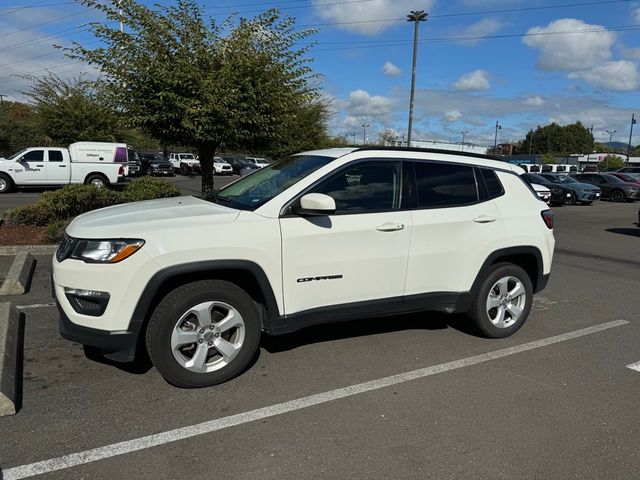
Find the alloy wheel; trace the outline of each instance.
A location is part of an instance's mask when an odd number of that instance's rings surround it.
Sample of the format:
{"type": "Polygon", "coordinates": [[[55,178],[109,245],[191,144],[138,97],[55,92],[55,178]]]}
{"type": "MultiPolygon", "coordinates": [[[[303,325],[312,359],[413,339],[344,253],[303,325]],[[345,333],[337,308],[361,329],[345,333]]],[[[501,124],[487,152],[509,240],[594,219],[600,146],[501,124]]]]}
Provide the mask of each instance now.
{"type": "Polygon", "coordinates": [[[491,288],[486,301],[486,312],[492,324],[498,328],[509,328],[519,320],[523,313],[526,303],[526,292],[523,284],[518,278],[511,276],[500,278],[491,288]]]}

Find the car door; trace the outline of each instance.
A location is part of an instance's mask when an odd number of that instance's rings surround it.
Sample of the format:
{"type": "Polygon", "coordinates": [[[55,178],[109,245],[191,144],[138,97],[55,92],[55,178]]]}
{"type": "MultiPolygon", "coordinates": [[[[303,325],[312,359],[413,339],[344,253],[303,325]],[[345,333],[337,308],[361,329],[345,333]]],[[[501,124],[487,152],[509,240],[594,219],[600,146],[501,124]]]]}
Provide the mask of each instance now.
{"type": "Polygon", "coordinates": [[[612,185],[607,182],[605,178],[598,174],[591,174],[589,182],[590,183],[597,186],[601,189],[603,196],[609,197],[611,193],[612,189],[612,185]]]}
{"type": "Polygon", "coordinates": [[[47,183],[52,184],[61,184],[68,183],[70,176],[70,168],[69,163],[64,161],[64,154],[62,150],[50,149],[46,152],[47,158],[45,164],[47,183]]]}
{"type": "Polygon", "coordinates": [[[38,150],[31,150],[24,154],[23,156],[16,160],[14,167],[14,177],[17,184],[41,184],[46,183],[45,157],[45,150],[38,150]]]}
{"type": "MultiPolygon", "coordinates": [[[[390,305],[401,305],[407,266],[407,258],[411,233],[410,212],[401,208],[404,188],[402,161],[364,160],[344,166],[304,193],[321,193],[331,196],[336,202],[336,214],[316,217],[304,217],[286,214],[280,220],[282,240],[283,284],[285,314],[289,315],[322,307],[377,301],[390,305]]],[[[360,304],[364,308],[372,306],[360,304]]]]}
{"type": "Polygon", "coordinates": [[[493,252],[505,246],[506,233],[503,218],[494,200],[505,193],[494,171],[461,164],[424,161],[414,161],[416,179],[418,207],[412,211],[412,235],[405,293],[407,301],[417,295],[467,292],[486,258],[493,252]]]}

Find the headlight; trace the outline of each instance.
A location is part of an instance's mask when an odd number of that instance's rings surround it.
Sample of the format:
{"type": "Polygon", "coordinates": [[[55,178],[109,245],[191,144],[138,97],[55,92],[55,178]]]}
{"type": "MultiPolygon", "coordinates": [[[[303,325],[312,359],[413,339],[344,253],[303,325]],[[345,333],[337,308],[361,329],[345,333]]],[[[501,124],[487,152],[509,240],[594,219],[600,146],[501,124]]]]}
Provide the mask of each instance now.
{"type": "Polygon", "coordinates": [[[117,263],[127,258],[132,255],[144,245],[144,240],[134,239],[100,240],[86,240],[78,239],[75,248],[65,257],[80,260],[89,263],[117,263]]]}

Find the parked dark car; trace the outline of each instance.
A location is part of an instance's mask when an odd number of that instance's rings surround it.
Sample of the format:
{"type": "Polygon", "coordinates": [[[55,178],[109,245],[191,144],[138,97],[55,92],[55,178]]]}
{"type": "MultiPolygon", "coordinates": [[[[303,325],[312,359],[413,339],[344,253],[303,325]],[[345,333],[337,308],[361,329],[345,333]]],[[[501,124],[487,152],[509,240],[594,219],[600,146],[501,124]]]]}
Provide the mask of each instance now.
{"type": "Polygon", "coordinates": [[[138,155],[140,158],[142,174],[152,176],[173,176],[174,174],[173,168],[170,162],[161,155],[156,153],[149,153],[139,152],[138,155]]]}
{"type": "Polygon", "coordinates": [[[231,156],[222,156],[223,159],[232,166],[233,172],[235,174],[241,175],[243,170],[245,170],[245,174],[249,171],[257,170],[261,168],[243,157],[231,156]]]}
{"type": "Polygon", "coordinates": [[[531,185],[532,184],[542,185],[550,190],[551,194],[551,198],[549,202],[550,205],[560,205],[564,204],[571,194],[571,190],[563,186],[552,183],[547,179],[540,175],[535,173],[526,173],[520,176],[524,181],[531,185]]]}
{"type": "Polygon", "coordinates": [[[640,174],[640,166],[635,166],[631,167],[623,167],[617,170],[617,172],[622,173],[627,173],[640,174]]]}
{"type": "Polygon", "coordinates": [[[626,173],[616,172],[608,172],[609,174],[614,176],[627,183],[635,184],[636,185],[640,185],[640,180],[637,178],[631,175],[626,173]]]}
{"type": "Polygon", "coordinates": [[[577,203],[585,205],[591,204],[592,202],[600,199],[601,193],[601,189],[589,183],[582,183],[574,178],[567,175],[562,175],[554,173],[543,173],[542,176],[553,184],[560,185],[571,190],[571,196],[565,200],[565,204],[573,205],[577,203]]]}
{"type": "Polygon", "coordinates": [[[640,198],[640,187],[633,184],[627,183],[610,174],[604,173],[584,173],[575,176],[576,180],[598,186],[602,192],[602,198],[608,198],[614,201],[632,201],[640,198]]]}
{"type": "Polygon", "coordinates": [[[129,168],[128,172],[128,176],[132,177],[134,176],[138,176],[142,174],[141,167],[141,162],[139,156],[136,151],[132,149],[128,149],[127,154],[128,152],[128,164],[129,168]]]}

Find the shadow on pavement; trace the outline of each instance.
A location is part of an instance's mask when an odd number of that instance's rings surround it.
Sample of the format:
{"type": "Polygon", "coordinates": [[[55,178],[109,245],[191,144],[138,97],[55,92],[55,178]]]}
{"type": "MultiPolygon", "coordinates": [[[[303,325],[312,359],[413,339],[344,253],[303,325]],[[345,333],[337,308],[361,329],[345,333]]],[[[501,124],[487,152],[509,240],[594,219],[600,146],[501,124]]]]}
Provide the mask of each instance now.
{"type": "Polygon", "coordinates": [[[610,228],[605,230],[608,232],[636,237],[640,237],[640,228],[610,228]]]}
{"type": "Polygon", "coordinates": [[[102,364],[112,366],[131,374],[142,375],[147,373],[153,366],[145,348],[138,348],[134,361],[126,363],[114,361],[104,356],[98,349],[84,345],[86,346],[83,346],[85,355],[90,360],[102,364]]]}
{"type": "Polygon", "coordinates": [[[365,336],[408,330],[439,330],[451,327],[468,335],[479,336],[473,327],[470,319],[464,314],[446,314],[433,312],[418,313],[340,322],[328,324],[311,326],[289,334],[273,336],[262,336],[261,346],[270,353],[274,353],[291,350],[309,344],[333,341],[341,339],[365,336]]]}

